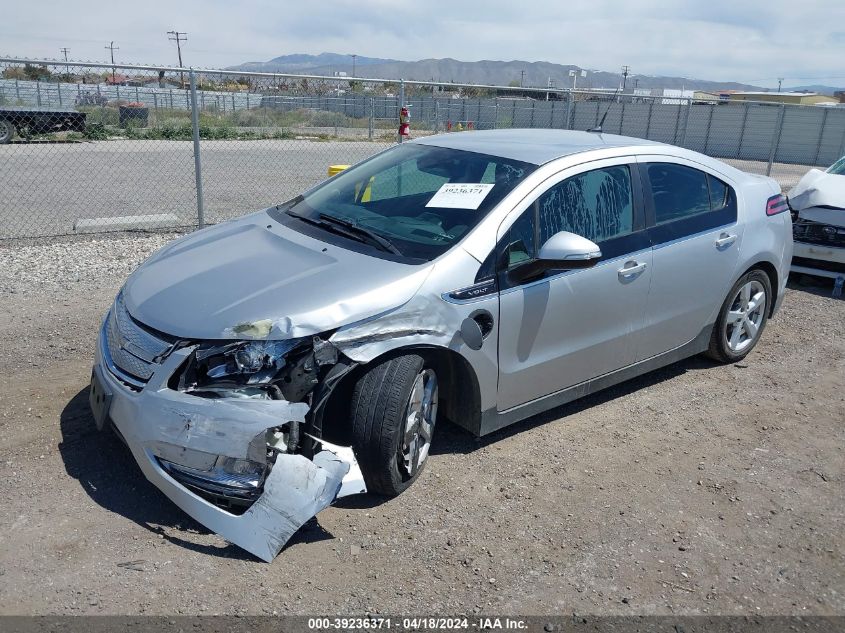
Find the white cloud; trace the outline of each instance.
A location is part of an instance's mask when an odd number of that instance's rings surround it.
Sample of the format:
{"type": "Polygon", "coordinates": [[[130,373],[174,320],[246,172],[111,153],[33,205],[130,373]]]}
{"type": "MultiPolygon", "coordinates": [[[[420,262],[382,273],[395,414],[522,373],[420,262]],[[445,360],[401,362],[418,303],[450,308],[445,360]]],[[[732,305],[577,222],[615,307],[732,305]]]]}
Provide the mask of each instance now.
{"type": "Polygon", "coordinates": [[[106,60],[105,45],[112,39],[120,48],[115,59],[126,62],[175,64],[175,45],[167,39],[166,30],[188,31],[184,54],[185,63],[200,66],[221,66],[266,59],[295,52],[317,53],[326,51],[402,59],[451,57],[463,60],[497,59],[557,62],[616,72],[625,63],[637,74],[658,74],[775,85],[777,77],[786,77],[786,85],[814,83],[845,84],[842,55],[845,38],[845,3],[840,0],[807,0],[798,5],[792,0],[638,0],[587,0],[519,2],[496,0],[457,3],[443,0],[408,0],[404,2],[373,0],[298,3],[250,0],[235,3],[213,0],[124,2],[79,0],[70,3],[51,1],[50,7],[37,11],[18,0],[0,0],[3,22],[0,28],[0,54],[58,58],[60,46],[69,46],[72,58],[106,60]]]}

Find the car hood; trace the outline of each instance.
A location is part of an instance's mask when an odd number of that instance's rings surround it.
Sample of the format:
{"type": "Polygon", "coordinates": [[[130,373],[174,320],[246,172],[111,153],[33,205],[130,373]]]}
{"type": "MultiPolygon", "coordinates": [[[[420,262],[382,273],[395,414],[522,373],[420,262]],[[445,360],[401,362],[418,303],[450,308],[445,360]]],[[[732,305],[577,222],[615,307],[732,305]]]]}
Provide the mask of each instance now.
{"type": "Polygon", "coordinates": [[[122,291],[127,309],[134,318],[148,326],[176,337],[198,339],[269,338],[281,339],[312,335],[352,323],[400,306],[412,298],[430,271],[432,265],[412,266],[358,253],[312,238],[280,225],[263,211],[240,219],[193,233],[172,243],[152,256],[129,277],[122,291]]]}
{"type": "Polygon", "coordinates": [[[791,208],[800,212],[804,210],[818,207],[832,209],[845,209],[845,175],[831,174],[813,169],[804,175],[795,187],[788,194],[789,203],[791,208]]]}

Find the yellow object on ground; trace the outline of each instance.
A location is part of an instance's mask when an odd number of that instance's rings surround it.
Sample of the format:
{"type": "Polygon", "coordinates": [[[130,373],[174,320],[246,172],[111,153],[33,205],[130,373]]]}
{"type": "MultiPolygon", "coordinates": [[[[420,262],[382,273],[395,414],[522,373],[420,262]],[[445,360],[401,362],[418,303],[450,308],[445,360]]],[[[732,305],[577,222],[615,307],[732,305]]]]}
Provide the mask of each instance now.
{"type": "Polygon", "coordinates": [[[346,164],[338,164],[336,165],[330,165],[328,169],[328,176],[330,177],[334,176],[350,167],[350,165],[346,164]]]}
{"type": "MultiPolygon", "coordinates": [[[[328,176],[331,177],[336,175],[350,167],[350,165],[337,164],[329,166],[328,171],[328,176]]],[[[374,177],[371,177],[363,193],[360,197],[360,202],[367,202],[371,201],[371,187],[374,181],[374,177]]],[[[360,192],[360,184],[356,188],[356,200],[358,199],[360,192]]]]}

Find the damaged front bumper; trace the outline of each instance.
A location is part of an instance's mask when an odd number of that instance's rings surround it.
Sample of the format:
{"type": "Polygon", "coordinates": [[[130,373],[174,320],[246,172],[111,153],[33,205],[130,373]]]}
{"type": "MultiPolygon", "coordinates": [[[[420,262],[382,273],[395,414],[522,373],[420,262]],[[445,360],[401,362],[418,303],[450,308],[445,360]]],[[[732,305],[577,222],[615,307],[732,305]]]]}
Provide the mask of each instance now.
{"type": "Polygon", "coordinates": [[[145,476],[173,502],[201,524],[265,561],[271,561],[295,532],[312,517],[340,497],[367,491],[351,448],[337,446],[318,440],[323,448],[310,459],[301,454],[277,453],[266,473],[244,473],[240,477],[220,465],[227,460],[248,464],[260,459],[255,453],[266,449],[265,438],[268,431],[290,421],[304,422],[309,409],[307,404],[276,400],[202,398],[168,388],[168,380],[186,360],[192,348],[176,349],[159,363],[144,385],[128,383],[111,359],[104,326],[100,333],[93,372],[91,403],[99,428],[111,423],[126,443],[145,476]],[[248,509],[240,515],[212,503],[216,495],[230,500],[241,495],[248,509]]]}

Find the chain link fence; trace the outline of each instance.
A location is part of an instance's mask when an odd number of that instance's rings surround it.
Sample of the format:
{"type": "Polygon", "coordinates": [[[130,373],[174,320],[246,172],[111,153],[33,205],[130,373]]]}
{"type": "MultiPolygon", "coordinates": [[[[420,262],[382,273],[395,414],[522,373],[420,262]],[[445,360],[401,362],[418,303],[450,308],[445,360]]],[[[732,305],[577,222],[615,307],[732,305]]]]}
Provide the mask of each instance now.
{"type": "Polygon", "coordinates": [[[355,163],[397,143],[398,114],[403,103],[411,110],[413,136],[446,132],[471,133],[475,130],[528,127],[585,130],[602,123],[603,131],[680,145],[722,159],[746,171],[772,175],[788,190],[811,166],[826,167],[845,153],[845,108],[716,101],[551,89],[532,89],[338,77],[323,77],[140,66],[123,66],[0,58],[0,142],[0,192],[0,239],[121,230],[189,227],[218,222],[287,200],[324,179],[330,166],[355,163]]]}

